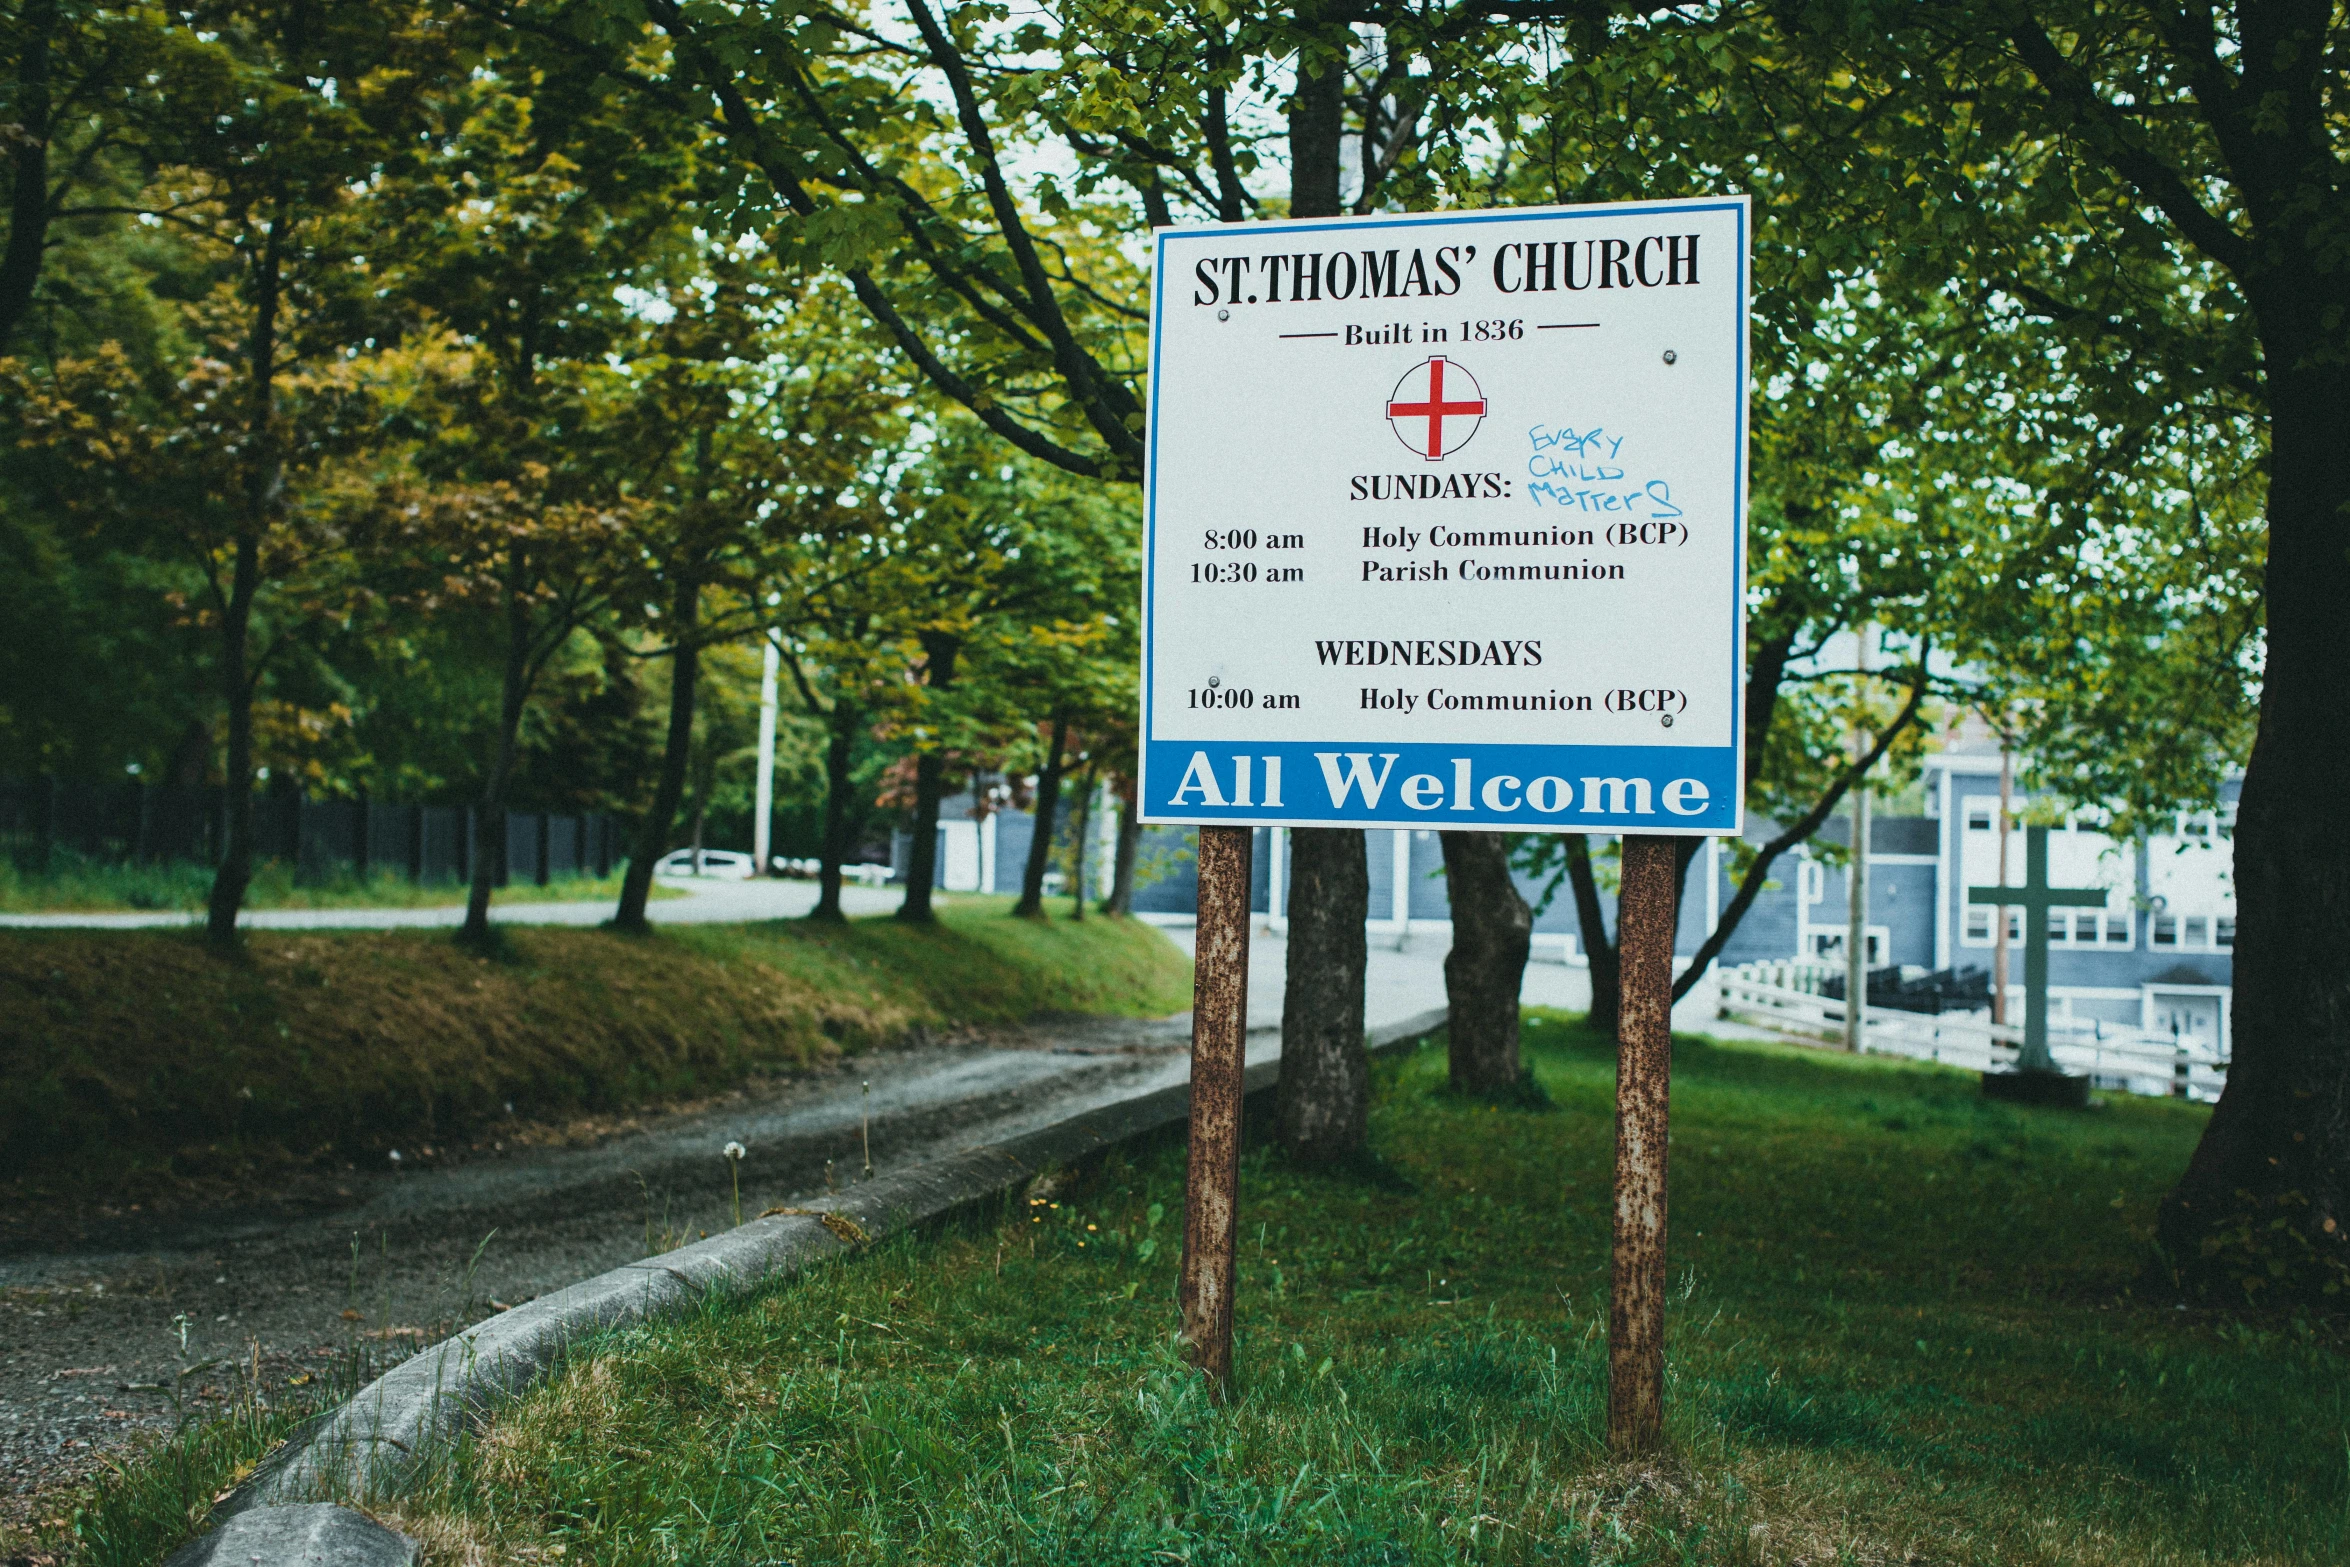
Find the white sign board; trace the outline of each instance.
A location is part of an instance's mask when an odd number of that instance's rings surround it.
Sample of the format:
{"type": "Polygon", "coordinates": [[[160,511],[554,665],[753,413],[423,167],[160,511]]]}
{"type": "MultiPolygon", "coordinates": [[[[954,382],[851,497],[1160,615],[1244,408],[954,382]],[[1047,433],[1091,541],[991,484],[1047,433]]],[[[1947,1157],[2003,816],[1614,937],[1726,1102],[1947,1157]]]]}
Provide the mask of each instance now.
{"type": "Polygon", "coordinates": [[[1149,404],[1142,767],[1144,820],[1154,822],[1730,834],[1740,831],[1749,212],[1742,198],[1163,229],[1157,233],[1149,404]]]}

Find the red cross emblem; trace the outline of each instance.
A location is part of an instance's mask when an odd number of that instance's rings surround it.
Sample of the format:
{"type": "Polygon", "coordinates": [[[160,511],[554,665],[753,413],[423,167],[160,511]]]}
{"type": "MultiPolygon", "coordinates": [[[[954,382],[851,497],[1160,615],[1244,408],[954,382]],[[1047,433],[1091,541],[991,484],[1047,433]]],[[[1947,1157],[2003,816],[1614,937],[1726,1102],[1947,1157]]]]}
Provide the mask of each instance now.
{"type": "Polygon", "coordinates": [[[1437,461],[1464,446],[1476,434],[1488,407],[1473,376],[1463,367],[1438,355],[1408,370],[1396,386],[1386,406],[1386,414],[1400,441],[1430,461],[1437,461]]]}

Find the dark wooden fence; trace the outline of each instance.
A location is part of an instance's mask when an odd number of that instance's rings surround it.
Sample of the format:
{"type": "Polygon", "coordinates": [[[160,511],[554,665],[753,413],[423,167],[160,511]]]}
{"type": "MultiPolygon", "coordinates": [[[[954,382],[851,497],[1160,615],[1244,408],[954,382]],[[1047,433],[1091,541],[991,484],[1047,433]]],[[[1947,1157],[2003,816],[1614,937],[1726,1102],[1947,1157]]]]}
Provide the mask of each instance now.
{"type": "MultiPolygon", "coordinates": [[[[97,784],[45,777],[0,780],[0,849],[29,871],[44,868],[59,845],[98,859],[216,863],[222,847],[224,790],[150,787],[134,781],[97,784]]],[[[289,862],[300,881],[324,881],[340,870],[363,875],[389,871],[426,885],[470,881],[474,809],[383,803],[366,800],[309,800],[298,792],[263,792],[254,796],[255,859],[289,862]]],[[[496,884],[535,883],[577,874],[608,875],[625,856],[619,821],[607,813],[563,814],[507,811],[503,833],[489,833],[496,884]]]]}

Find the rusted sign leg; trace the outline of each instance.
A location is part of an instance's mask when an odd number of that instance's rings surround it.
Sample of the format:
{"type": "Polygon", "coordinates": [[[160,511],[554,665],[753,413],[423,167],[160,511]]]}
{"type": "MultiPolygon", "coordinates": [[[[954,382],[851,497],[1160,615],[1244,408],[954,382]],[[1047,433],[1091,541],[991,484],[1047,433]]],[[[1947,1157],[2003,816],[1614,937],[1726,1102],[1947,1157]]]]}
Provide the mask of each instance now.
{"type": "Polygon", "coordinates": [[[1609,1340],[1608,1447],[1617,1456],[1633,1456],[1662,1444],[1666,1257],[1670,1015],[1676,895],[1675,848],[1670,838],[1629,835],[1623,840],[1619,910],[1620,1006],[1609,1340]]]}
{"type": "Polygon", "coordinates": [[[1195,950],[1195,993],[1184,1236],[1179,1298],[1186,1356],[1222,1395],[1231,1378],[1238,1173],[1246,1028],[1252,831],[1247,828],[1202,827],[1197,840],[1198,892],[1195,950]]]}

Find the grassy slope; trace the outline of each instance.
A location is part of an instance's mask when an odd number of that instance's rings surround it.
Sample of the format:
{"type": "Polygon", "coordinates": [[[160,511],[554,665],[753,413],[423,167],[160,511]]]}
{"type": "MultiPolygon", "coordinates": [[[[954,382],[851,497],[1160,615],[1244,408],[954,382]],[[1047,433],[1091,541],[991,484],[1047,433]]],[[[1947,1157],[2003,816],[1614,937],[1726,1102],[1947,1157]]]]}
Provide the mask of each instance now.
{"type": "Polygon", "coordinates": [[[1188,964],[1164,937],[1132,922],[1038,923],[1001,918],[1004,900],[967,900],[930,931],[882,920],[663,928],[643,939],[592,929],[513,929],[495,961],[461,950],[445,932],[253,933],[241,959],[216,959],[188,932],[8,932],[0,944],[0,1174],[85,1191],[93,1180],[127,1188],[155,1175],[234,1181],[280,1169],[462,1138],[513,1110],[526,1118],[609,1111],[721,1090],[754,1073],[796,1069],[828,1053],[860,1050],[921,1030],[1017,1019],[1045,1010],[1163,1013],[1188,1005],[1188,964]]]}
{"type": "Polygon", "coordinates": [[[1561,1023],[1544,1020],[1528,1036],[1556,1113],[1495,1112],[1442,1097],[1440,1051],[1380,1071],[1375,1137],[1412,1189],[1291,1173],[1253,1154],[1244,1203],[1239,1406],[1215,1411],[1169,1358],[1181,1154],[1113,1168],[982,1233],[913,1243],[656,1328],[615,1335],[502,1417],[401,1520],[436,1544],[428,1561],[525,1560],[561,1545],[571,1561],[788,1560],[798,1563],[2013,1562],[2322,1562],[2350,1555],[2350,1383],[2337,1333],[2291,1321],[2236,1324],[2133,1297],[2157,1197],[2187,1157],[2202,1111],[2124,1099],[2085,1116],[1988,1105],[1962,1074],[1762,1047],[1677,1044],[1670,1460],[1612,1467],[1601,1452],[1610,1060],[1561,1023]]]}

